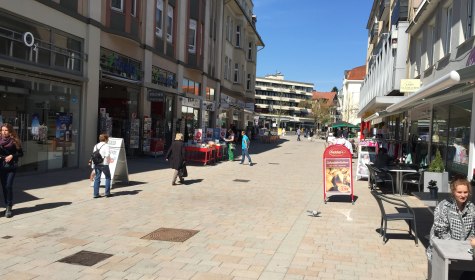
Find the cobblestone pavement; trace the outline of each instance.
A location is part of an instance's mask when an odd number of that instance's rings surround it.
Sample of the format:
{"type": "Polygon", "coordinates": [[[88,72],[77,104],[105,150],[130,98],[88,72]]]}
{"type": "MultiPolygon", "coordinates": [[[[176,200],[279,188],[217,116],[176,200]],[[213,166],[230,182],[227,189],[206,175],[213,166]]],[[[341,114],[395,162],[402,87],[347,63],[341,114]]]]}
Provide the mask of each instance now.
{"type": "MultiPolygon", "coordinates": [[[[15,195],[14,218],[0,218],[0,279],[7,279],[235,279],[425,279],[427,263],[423,244],[416,247],[413,239],[408,236],[406,222],[390,222],[389,241],[384,245],[377,231],[380,221],[379,209],[367,186],[367,181],[355,181],[356,204],[345,201],[323,203],[322,155],[325,143],[318,141],[296,141],[295,136],[289,136],[274,144],[252,143],[250,151],[254,166],[240,165],[238,161],[217,163],[211,166],[188,166],[189,176],[185,185],[171,186],[172,172],[162,158],[142,158],[128,159],[130,185],[116,185],[113,189],[114,197],[93,199],[86,169],[65,170],[38,175],[18,176],[15,183],[15,195]],[[199,230],[197,234],[184,242],[155,241],[140,238],[160,227],[199,230]],[[73,265],[56,261],[82,250],[114,255],[92,266],[73,265]],[[309,216],[308,210],[321,211],[318,217],[309,216]]],[[[424,244],[430,221],[429,213],[422,203],[410,196],[403,197],[418,210],[419,239],[424,244]]]]}

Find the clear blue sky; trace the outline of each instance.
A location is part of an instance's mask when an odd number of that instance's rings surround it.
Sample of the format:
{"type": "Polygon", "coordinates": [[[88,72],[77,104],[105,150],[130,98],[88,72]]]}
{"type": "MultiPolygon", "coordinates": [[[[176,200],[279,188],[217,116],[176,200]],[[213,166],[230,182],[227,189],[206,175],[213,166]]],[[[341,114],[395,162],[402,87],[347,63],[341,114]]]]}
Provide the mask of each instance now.
{"type": "Polygon", "coordinates": [[[298,0],[294,1],[284,0],[253,0],[254,6],[254,13],[257,17],[257,29],[266,47],[258,51],[257,64],[257,77],[263,77],[268,74],[282,73],[287,80],[313,83],[316,90],[321,91],[330,91],[335,85],[339,90],[342,86],[344,70],[348,70],[365,64],[367,45],[367,31],[366,26],[372,6],[374,0],[298,0]]]}

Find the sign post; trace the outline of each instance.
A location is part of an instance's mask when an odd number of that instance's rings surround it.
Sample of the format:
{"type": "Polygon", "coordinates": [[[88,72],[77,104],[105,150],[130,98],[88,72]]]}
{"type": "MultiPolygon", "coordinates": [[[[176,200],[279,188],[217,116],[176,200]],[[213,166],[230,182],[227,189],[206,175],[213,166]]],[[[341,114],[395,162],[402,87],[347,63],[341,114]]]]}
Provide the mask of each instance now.
{"type": "Polygon", "coordinates": [[[343,145],[331,145],[325,149],[323,157],[324,197],[325,204],[327,203],[329,195],[331,196],[336,195],[350,195],[352,204],[354,204],[353,173],[352,175],[352,155],[348,148],[343,145]]]}
{"type": "Polygon", "coordinates": [[[366,165],[367,164],[374,162],[376,155],[376,149],[377,143],[374,141],[360,141],[358,148],[358,159],[356,173],[356,180],[358,180],[362,178],[368,178],[369,176],[369,171],[366,165]]]}

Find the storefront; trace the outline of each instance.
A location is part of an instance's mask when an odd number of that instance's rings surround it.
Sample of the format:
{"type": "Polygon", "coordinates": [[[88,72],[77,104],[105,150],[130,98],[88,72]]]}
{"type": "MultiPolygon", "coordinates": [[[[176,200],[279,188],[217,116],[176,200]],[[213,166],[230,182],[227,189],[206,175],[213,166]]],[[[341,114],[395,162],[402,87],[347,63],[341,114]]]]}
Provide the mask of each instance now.
{"type": "Polygon", "coordinates": [[[199,123],[200,109],[200,100],[195,98],[181,97],[181,122],[180,127],[177,131],[183,131],[184,135],[184,141],[187,142],[194,139],[194,135],[195,129],[201,128],[199,123]]]}
{"type": "Polygon", "coordinates": [[[79,156],[81,128],[81,109],[83,74],[83,62],[84,56],[82,39],[42,24],[0,12],[0,79],[0,123],[11,123],[21,138],[24,155],[20,160],[19,172],[44,172],[51,170],[78,166],[79,156]]]}
{"type": "Polygon", "coordinates": [[[136,155],[141,153],[141,122],[138,104],[141,89],[140,85],[142,77],[141,66],[141,62],[137,61],[104,48],[101,48],[101,59],[100,63],[101,69],[101,73],[99,91],[99,119],[98,134],[106,132],[109,136],[124,139],[125,146],[127,155],[136,155]]]}

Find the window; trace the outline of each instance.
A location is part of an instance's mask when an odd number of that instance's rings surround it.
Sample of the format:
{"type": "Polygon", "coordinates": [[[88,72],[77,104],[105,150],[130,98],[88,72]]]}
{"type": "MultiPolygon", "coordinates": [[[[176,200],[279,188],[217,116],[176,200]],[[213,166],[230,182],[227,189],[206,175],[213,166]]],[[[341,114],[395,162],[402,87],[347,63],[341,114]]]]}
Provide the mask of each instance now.
{"type": "Polygon", "coordinates": [[[238,83],[239,81],[239,64],[237,63],[235,63],[234,72],[234,83],[238,83]]]}
{"type": "Polygon", "coordinates": [[[226,20],[225,32],[226,40],[230,41],[228,40],[230,40],[229,36],[230,22],[230,17],[228,16],[226,20]]]}
{"type": "Polygon", "coordinates": [[[156,15],[155,22],[156,20],[155,29],[155,33],[158,37],[162,38],[163,20],[163,0],[157,0],[156,11],[156,15]]]}
{"type": "Polygon", "coordinates": [[[445,29],[444,46],[444,53],[445,55],[451,52],[451,43],[452,19],[452,6],[450,6],[446,8],[445,13],[445,19],[446,26],[445,24],[445,29]]]}
{"type": "Polygon", "coordinates": [[[228,79],[228,58],[226,55],[225,59],[224,68],[224,79],[228,79]]]}
{"type": "Polygon", "coordinates": [[[111,9],[114,10],[121,12],[123,12],[123,0],[111,0],[111,9]]]}
{"type": "Polygon", "coordinates": [[[192,19],[189,20],[188,39],[188,52],[194,54],[196,53],[196,36],[197,24],[196,20],[192,19]]]}
{"type": "Polygon", "coordinates": [[[433,23],[431,23],[428,27],[427,55],[427,66],[429,67],[433,65],[434,61],[434,49],[436,42],[435,24],[433,23]]]}
{"type": "Polygon", "coordinates": [[[174,14],[174,7],[169,5],[168,4],[167,15],[167,39],[166,37],[167,42],[172,43],[173,41],[173,24],[174,14]]]}
{"type": "Polygon", "coordinates": [[[416,77],[418,76],[423,68],[421,64],[422,62],[422,38],[420,37],[416,39],[416,58],[415,73],[416,77]]]}
{"type": "Polygon", "coordinates": [[[249,42],[248,51],[248,60],[251,60],[252,62],[252,49],[253,47],[252,42],[249,42]]]}
{"type": "Polygon", "coordinates": [[[247,74],[247,80],[246,89],[249,90],[251,89],[251,74],[247,74]]]}
{"type": "Polygon", "coordinates": [[[232,37],[233,27],[233,22],[234,21],[230,20],[228,32],[227,36],[228,40],[232,42],[232,39],[233,35],[232,37]]]}
{"type": "Polygon", "coordinates": [[[467,39],[474,35],[475,35],[475,27],[474,29],[475,21],[475,0],[468,0],[467,3],[467,19],[465,39],[467,39]]]}
{"type": "Polygon", "coordinates": [[[131,16],[136,17],[136,7],[137,9],[136,5],[136,3],[137,5],[136,0],[132,0],[131,7],[131,16]]]}
{"type": "Polygon", "coordinates": [[[214,88],[206,87],[206,100],[210,101],[214,101],[215,99],[215,92],[214,88]]]}
{"type": "Polygon", "coordinates": [[[240,46],[241,42],[241,27],[240,25],[236,25],[236,47],[240,47],[241,45],[240,46]]]}

